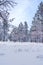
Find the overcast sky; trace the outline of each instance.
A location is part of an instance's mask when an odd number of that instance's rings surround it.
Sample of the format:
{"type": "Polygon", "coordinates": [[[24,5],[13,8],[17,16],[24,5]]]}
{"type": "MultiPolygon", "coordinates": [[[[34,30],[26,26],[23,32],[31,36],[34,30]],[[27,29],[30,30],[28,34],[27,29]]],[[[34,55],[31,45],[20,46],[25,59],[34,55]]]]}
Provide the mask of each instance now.
{"type": "MultiPolygon", "coordinates": [[[[23,22],[24,23],[24,21],[27,21],[29,28],[31,27],[31,23],[32,23],[33,18],[38,8],[38,6],[41,1],[43,2],[43,0],[15,0],[18,3],[13,9],[11,9],[11,14],[10,14],[10,18],[12,18],[15,17],[15,20],[14,20],[13,25],[18,26],[20,22],[23,22]]],[[[13,0],[14,1],[14,0],[13,0]]]]}

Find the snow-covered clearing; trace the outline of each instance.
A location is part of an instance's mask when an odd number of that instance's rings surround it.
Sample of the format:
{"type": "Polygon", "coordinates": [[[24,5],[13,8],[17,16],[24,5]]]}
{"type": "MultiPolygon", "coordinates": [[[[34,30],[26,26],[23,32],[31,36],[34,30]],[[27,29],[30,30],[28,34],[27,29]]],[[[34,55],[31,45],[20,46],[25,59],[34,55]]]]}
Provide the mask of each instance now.
{"type": "Polygon", "coordinates": [[[19,43],[9,42],[0,42],[0,65],[43,65],[43,44],[41,43],[28,43],[30,42],[26,43],[21,43],[17,42],[19,43]]]}

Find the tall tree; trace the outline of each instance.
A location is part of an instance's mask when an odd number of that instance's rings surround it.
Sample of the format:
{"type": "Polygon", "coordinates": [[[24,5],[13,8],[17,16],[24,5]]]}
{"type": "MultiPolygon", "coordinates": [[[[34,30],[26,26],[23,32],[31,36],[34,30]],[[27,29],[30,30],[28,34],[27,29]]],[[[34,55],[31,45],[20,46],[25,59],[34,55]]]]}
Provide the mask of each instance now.
{"type": "Polygon", "coordinates": [[[26,21],[24,23],[24,31],[25,37],[25,41],[28,41],[28,25],[26,21]]]}
{"type": "Polygon", "coordinates": [[[33,19],[32,24],[30,31],[30,39],[28,39],[32,42],[43,42],[43,3],[42,1],[38,7],[38,9],[33,19]]]}
{"type": "Polygon", "coordinates": [[[17,4],[15,2],[7,0],[0,0],[0,17],[2,17],[3,21],[3,41],[7,41],[8,39],[7,35],[8,37],[8,21],[9,23],[8,19],[9,13],[7,8],[9,8],[9,6],[13,7],[15,5],[13,4],[17,4]]]}
{"type": "Polygon", "coordinates": [[[23,40],[23,33],[24,25],[22,23],[21,21],[18,27],[18,33],[19,37],[18,35],[18,40],[22,42],[23,40]]]}
{"type": "Polygon", "coordinates": [[[0,42],[2,40],[3,34],[2,23],[2,19],[0,19],[0,42]]]}

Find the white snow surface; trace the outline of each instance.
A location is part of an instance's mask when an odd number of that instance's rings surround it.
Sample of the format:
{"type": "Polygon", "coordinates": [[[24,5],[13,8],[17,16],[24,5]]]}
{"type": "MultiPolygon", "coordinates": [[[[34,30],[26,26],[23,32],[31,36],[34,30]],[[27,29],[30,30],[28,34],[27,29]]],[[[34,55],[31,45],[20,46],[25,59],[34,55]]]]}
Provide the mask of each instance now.
{"type": "Polygon", "coordinates": [[[21,43],[17,42],[16,43],[14,42],[0,42],[0,65],[43,65],[43,43],[29,43],[31,42],[25,43],[23,43],[19,42],[21,43]]]}

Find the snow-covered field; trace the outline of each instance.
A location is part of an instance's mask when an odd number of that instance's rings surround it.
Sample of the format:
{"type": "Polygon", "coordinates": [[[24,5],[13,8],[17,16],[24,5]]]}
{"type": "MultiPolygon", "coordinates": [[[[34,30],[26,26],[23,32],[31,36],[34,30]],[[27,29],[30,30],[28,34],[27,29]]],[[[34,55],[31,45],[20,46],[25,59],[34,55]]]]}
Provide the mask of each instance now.
{"type": "Polygon", "coordinates": [[[0,65],[43,65],[43,44],[41,43],[28,43],[30,42],[26,43],[21,43],[17,42],[19,43],[7,42],[0,42],[0,65]]]}

